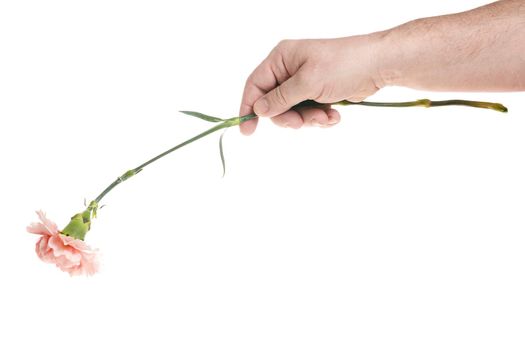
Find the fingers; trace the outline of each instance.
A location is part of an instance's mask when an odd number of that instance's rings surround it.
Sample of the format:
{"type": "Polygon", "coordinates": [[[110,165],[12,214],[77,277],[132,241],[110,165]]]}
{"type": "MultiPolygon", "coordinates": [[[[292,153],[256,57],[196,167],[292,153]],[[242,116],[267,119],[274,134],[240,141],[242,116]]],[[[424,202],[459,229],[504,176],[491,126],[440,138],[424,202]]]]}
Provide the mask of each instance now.
{"type": "Polygon", "coordinates": [[[294,75],[257,100],[255,103],[253,108],[255,113],[259,116],[272,117],[279,115],[290,109],[295,105],[311,97],[310,85],[299,71],[294,75]]]}
{"type": "MultiPolygon", "coordinates": [[[[253,113],[253,103],[259,98],[264,95],[263,91],[255,85],[253,83],[249,78],[246,83],[239,113],[239,116],[243,116],[248,114],[253,113]]],[[[247,136],[252,134],[255,130],[258,122],[258,118],[255,118],[242,123],[239,126],[241,133],[247,136]]]]}
{"type": "MultiPolygon", "coordinates": [[[[259,115],[266,116],[271,116],[274,123],[282,127],[287,127],[297,129],[303,126],[311,126],[328,127],[337,124],[340,120],[340,116],[338,112],[328,106],[325,108],[301,108],[296,110],[290,109],[295,105],[304,100],[310,97],[309,86],[301,76],[299,72],[279,85],[276,75],[272,73],[271,65],[267,59],[251,74],[246,83],[239,115],[245,115],[254,112],[259,115]],[[269,112],[265,113],[260,111],[266,107],[269,112]],[[267,93],[266,92],[274,87],[276,88],[267,93]],[[268,104],[265,106],[260,104],[268,104]]],[[[240,130],[243,135],[250,135],[255,131],[258,121],[258,117],[245,122],[240,125],[240,130]]]]}
{"type": "Polygon", "coordinates": [[[283,127],[287,127],[297,129],[304,126],[330,127],[340,122],[340,115],[337,110],[328,107],[324,109],[318,108],[303,108],[296,110],[290,110],[271,118],[272,122],[277,125],[283,127]]]}
{"type": "Polygon", "coordinates": [[[328,117],[327,126],[331,126],[335,125],[339,123],[341,119],[340,113],[337,110],[333,109],[329,109],[327,112],[328,117]]]}
{"type": "MultiPolygon", "coordinates": [[[[253,112],[253,106],[256,101],[263,96],[270,90],[275,87],[278,83],[273,72],[268,57],[256,68],[247,80],[245,86],[242,99],[239,115],[242,116],[249,114],[253,112]]],[[[258,118],[255,118],[240,124],[240,130],[243,135],[251,135],[255,130],[258,122],[258,118]]]]}
{"type": "Polygon", "coordinates": [[[283,127],[287,127],[295,129],[298,129],[303,126],[304,122],[302,117],[298,111],[294,110],[289,110],[279,115],[271,118],[272,122],[273,122],[277,125],[283,127]]]}
{"type": "Polygon", "coordinates": [[[301,115],[306,126],[312,126],[319,127],[327,125],[328,121],[328,116],[327,111],[319,108],[303,108],[299,111],[301,115]]]}
{"type": "MultiPolygon", "coordinates": [[[[253,113],[253,109],[251,104],[247,104],[245,101],[250,99],[257,98],[257,92],[252,92],[249,90],[253,89],[253,86],[248,87],[248,82],[247,86],[244,91],[243,100],[240,107],[239,116],[249,115],[247,114],[253,113]],[[252,94],[250,97],[250,93],[252,94]]],[[[240,130],[242,134],[248,136],[252,134],[255,130],[257,126],[258,122],[258,118],[254,118],[244,122],[239,125],[240,130]]],[[[264,93],[260,93],[261,95],[264,93]]]]}
{"type": "Polygon", "coordinates": [[[252,134],[253,134],[256,129],[258,122],[258,118],[254,118],[246,121],[240,124],[239,127],[242,134],[248,136],[252,134]]]}

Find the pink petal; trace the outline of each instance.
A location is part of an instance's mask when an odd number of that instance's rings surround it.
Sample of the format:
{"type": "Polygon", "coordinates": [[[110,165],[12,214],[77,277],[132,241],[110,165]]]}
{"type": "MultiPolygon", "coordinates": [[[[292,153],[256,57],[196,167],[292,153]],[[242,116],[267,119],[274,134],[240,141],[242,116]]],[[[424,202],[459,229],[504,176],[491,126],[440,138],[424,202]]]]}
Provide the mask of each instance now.
{"type": "Polygon", "coordinates": [[[92,250],[84,241],[67,236],[63,235],[62,234],[63,238],[64,244],[71,246],[76,249],[78,250],[85,251],[92,251],[92,250]]]}
{"type": "Polygon", "coordinates": [[[42,210],[40,210],[36,212],[43,225],[47,228],[48,231],[52,233],[56,233],[59,231],[56,223],[55,223],[47,218],[45,214],[42,210]]]}
{"type": "Polygon", "coordinates": [[[54,234],[58,232],[58,228],[56,224],[52,221],[48,219],[43,211],[40,210],[36,212],[42,222],[33,223],[25,229],[30,233],[45,235],[50,235],[54,234]]]}
{"type": "Polygon", "coordinates": [[[35,249],[38,257],[44,261],[50,262],[48,257],[49,253],[53,254],[52,253],[47,244],[48,238],[47,236],[43,236],[37,241],[35,249]]]}
{"type": "Polygon", "coordinates": [[[45,235],[51,235],[52,233],[48,231],[46,227],[41,223],[31,223],[30,226],[27,226],[26,231],[30,233],[45,235]]]}

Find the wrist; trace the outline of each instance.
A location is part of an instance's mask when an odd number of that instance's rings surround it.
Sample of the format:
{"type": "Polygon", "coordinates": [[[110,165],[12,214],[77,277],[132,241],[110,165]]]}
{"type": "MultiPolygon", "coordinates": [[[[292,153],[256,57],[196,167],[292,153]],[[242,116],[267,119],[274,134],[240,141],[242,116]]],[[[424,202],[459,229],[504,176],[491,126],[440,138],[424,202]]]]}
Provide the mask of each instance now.
{"type": "Polygon", "coordinates": [[[376,90],[392,84],[397,78],[397,69],[393,62],[392,49],[388,47],[390,39],[386,37],[390,34],[386,31],[382,31],[361,35],[351,36],[338,39],[341,42],[337,45],[345,49],[342,55],[344,59],[345,72],[351,72],[347,75],[351,80],[362,79],[368,83],[372,81],[375,86],[376,90]]]}
{"type": "Polygon", "coordinates": [[[378,83],[381,88],[388,86],[404,86],[403,81],[406,77],[406,71],[405,67],[408,63],[408,58],[401,48],[401,41],[397,32],[397,28],[387,30],[370,34],[373,38],[375,49],[374,59],[377,72],[376,74],[378,83]]]}

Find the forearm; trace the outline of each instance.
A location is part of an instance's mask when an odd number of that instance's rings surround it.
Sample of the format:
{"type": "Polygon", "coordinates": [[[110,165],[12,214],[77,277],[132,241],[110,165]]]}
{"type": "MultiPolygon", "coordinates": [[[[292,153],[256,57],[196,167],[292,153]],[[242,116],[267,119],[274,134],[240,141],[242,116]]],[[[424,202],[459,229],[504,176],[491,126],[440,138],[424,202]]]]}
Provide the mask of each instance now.
{"type": "Polygon", "coordinates": [[[377,34],[380,39],[378,58],[381,63],[379,69],[380,73],[379,84],[401,86],[419,89],[441,91],[525,91],[525,0],[503,0],[467,12],[412,21],[387,31],[377,34]]]}

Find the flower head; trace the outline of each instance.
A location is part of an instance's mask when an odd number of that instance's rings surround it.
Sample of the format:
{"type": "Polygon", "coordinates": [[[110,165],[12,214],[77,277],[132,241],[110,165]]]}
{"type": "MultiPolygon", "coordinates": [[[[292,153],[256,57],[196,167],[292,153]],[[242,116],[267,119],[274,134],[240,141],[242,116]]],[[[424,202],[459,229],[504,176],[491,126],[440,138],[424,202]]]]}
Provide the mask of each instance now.
{"type": "Polygon", "coordinates": [[[92,275],[98,271],[97,251],[92,249],[82,240],[67,236],[61,233],[55,223],[47,218],[45,214],[41,211],[37,211],[40,221],[32,224],[26,228],[29,233],[42,235],[36,244],[36,253],[44,262],[53,263],[63,271],[68,272],[71,276],[76,275],[92,275]]]}

